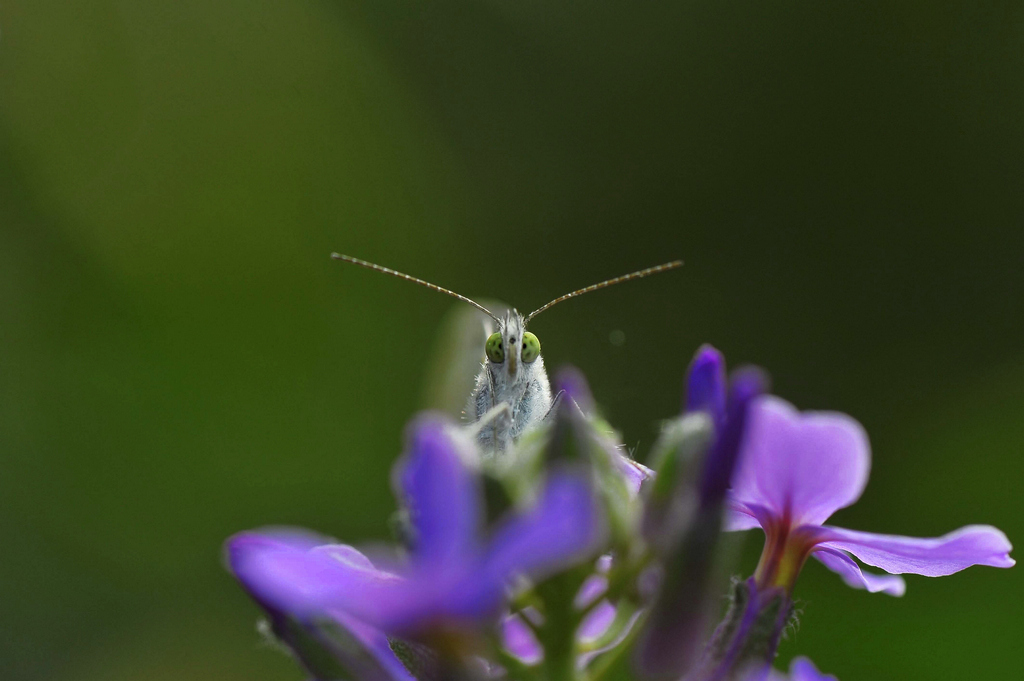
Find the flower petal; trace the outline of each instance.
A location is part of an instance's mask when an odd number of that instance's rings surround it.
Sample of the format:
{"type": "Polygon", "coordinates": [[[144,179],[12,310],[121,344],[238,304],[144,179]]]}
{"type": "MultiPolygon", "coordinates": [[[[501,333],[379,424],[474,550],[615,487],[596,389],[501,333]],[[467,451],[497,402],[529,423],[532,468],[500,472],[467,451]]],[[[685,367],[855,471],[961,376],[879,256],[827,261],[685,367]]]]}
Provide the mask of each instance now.
{"type": "Polygon", "coordinates": [[[788,675],[767,665],[756,666],[746,671],[742,677],[743,681],[839,681],[835,676],[822,674],[807,657],[797,657],[791,663],[788,675]]]}
{"type": "Polygon", "coordinates": [[[228,539],[227,550],[229,568],[253,597],[264,607],[301,619],[322,615],[329,610],[340,609],[362,617],[376,611],[375,605],[384,594],[394,589],[402,580],[397,576],[375,569],[365,557],[352,547],[335,545],[315,546],[316,536],[307,533],[274,530],[263,532],[245,532],[228,539]]]}
{"type": "Polygon", "coordinates": [[[1016,563],[1008,554],[1012,547],[1005,534],[996,528],[984,524],[964,527],[938,538],[917,538],[869,533],[828,526],[823,528],[821,547],[837,549],[850,553],[865,563],[894,574],[909,573],[930,576],[945,576],[975,565],[984,565],[1007,568],[1016,563]]]}
{"type": "Polygon", "coordinates": [[[557,391],[565,398],[573,401],[584,414],[594,413],[595,409],[595,403],[584,373],[574,366],[569,365],[560,368],[554,378],[554,384],[557,391]]]}
{"type": "Polygon", "coordinates": [[[362,648],[363,656],[350,645],[334,645],[329,648],[354,675],[361,680],[372,681],[417,681],[394,653],[385,634],[379,630],[345,613],[334,613],[333,618],[334,622],[348,633],[362,648]]]}
{"type": "Polygon", "coordinates": [[[607,578],[602,574],[588,576],[583,583],[576,595],[574,599],[574,606],[579,609],[585,608],[602,596],[607,591],[608,583],[607,578]]]}
{"type": "Polygon", "coordinates": [[[530,628],[517,613],[505,617],[501,623],[501,635],[502,645],[504,649],[524,663],[530,665],[535,664],[543,658],[543,648],[530,628]]]}
{"type": "Polygon", "coordinates": [[[641,616],[643,611],[639,609],[627,613],[629,618],[616,625],[616,620],[621,617],[616,607],[603,600],[584,620],[577,631],[577,639],[585,648],[583,652],[578,655],[576,662],[577,670],[584,670],[594,658],[615,648],[624,642],[641,616]],[[618,627],[607,640],[602,641],[614,627],[618,627]]]}
{"type": "Polygon", "coordinates": [[[698,350],[688,368],[686,376],[686,388],[684,412],[705,412],[709,414],[717,430],[721,428],[725,417],[726,393],[725,360],[721,353],[711,345],[705,343],[698,350]]]}
{"type": "Polygon", "coordinates": [[[731,379],[724,417],[716,425],[716,438],[706,458],[701,475],[700,490],[701,504],[706,508],[721,505],[742,454],[744,441],[748,436],[747,429],[752,416],[752,407],[767,388],[767,377],[758,368],[748,367],[735,371],[731,379]]]}
{"type": "Polygon", "coordinates": [[[760,527],[760,523],[752,516],[729,509],[727,512],[723,525],[723,531],[743,531],[760,527]]]}
{"type": "Polygon", "coordinates": [[[451,424],[437,417],[423,417],[409,428],[407,453],[396,466],[394,476],[396,491],[409,510],[414,531],[414,561],[421,565],[439,565],[462,561],[476,551],[481,520],[481,502],[478,478],[464,459],[466,455],[458,450],[464,443],[457,442],[450,430],[451,424]]]}
{"type": "Polygon", "coordinates": [[[581,641],[587,643],[597,640],[606,632],[613,622],[616,616],[616,607],[604,599],[599,603],[584,617],[577,630],[577,638],[581,641]]]}
{"type": "Polygon", "coordinates": [[[798,412],[789,402],[767,394],[756,399],[751,407],[738,469],[733,479],[731,497],[734,503],[762,506],[779,518],[788,516],[794,525],[820,525],[835,511],[851,504],[858,499],[866,483],[870,465],[870,451],[867,435],[859,423],[847,415],[835,412],[798,412]]]}
{"type": "Polygon", "coordinates": [[[368,559],[352,547],[340,545],[316,546],[324,539],[313,534],[297,530],[272,529],[262,532],[247,532],[232,537],[226,544],[228,566],[249,593],[268,613],[275,632],[312,671],[319,663],[315,657],[307,657],[310,644],[328,652],[337,663],[360,678],[375,681],[415,681],[392,651],[383,632],[342,611],[328,607],[326,597],[337,603],[336,590],[340,585],[343,598],[346,586],[359,594],[373,590],[372,582],[387,583],[396,578],[375,570],[368,559]],[[342,574],[351,569],[344,580],[338,581],[338,565],[342,574]],[[332,621],[336,629],[323,625],[326,620],[332,621]]]}
{"type": "Polygon", "coordinates": [[[653,478],[654,472],[646,466],[630,458],[626,454],[615,448],[612,458],[613,463],[618,471],[622,476],[631,497],[636,497],[639,493],[644,482],[653,478]]]}
{"type": "Polygon", "coordinates": [[[836,677],[830,674],[826,675],[819,672],[813,663],[807,657],[798,657],[791,662],[790,671],[790,681],[839,681],[836,677]]]}
{"type": "Polygon", "coordinates": [[[377,568],[358,550],[346,545],[321,545],[311,549],[304,545],[291,545],[254,533],[245,533],[228,540],[232,569],[252,596],[265,608],[273,609],[302,620],[326,617],[337,619],[339,613],[346,613],[389,634],[414,635],[437,619],[463,619],[471,621],[490,615],[500,601],[502,584],[478,578],[473,574],[476,562],[451,564],[400,576],[377,568]]]}
{"type": "Polygon", "coordinates": [[[830,570],[838,574],[849,587],[864,589],[872,593],[882,592],[892,596],[904,596],[906,586],[903,578],[895,575],[878,575],[864,572],[856,562],[846,554],[836,550],[828,549],[820,549],[811,554],[830,570]]]}
{"type": "Polygon", "coordinates": [[[761,523],[754,514],[747,510],[745,504],[727,507],[723,527],[723,531],[742,531],[761,527],[761,523]]]}
{"type": "Polygon", "coordinates": [[[477,578],[482,581],[490,579],[503,584],[516,575],[540,579],[590,556],[600,547],[605,533],[603,518],[590,486],[582,476],[565,473],[552,473],[534,508],[501,523],[495,532],[485,562],[484,573],[477,578]]]}

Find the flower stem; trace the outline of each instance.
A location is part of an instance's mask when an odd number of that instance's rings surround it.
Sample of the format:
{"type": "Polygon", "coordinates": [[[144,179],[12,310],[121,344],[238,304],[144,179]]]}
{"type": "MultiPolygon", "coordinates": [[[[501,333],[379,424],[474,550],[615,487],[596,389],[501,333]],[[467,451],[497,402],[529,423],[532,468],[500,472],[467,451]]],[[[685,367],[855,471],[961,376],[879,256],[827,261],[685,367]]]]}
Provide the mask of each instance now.
{"type": "Polygon", "coordinates": [[[543,668],[545,681],[575,681],[577,677],[576,670],[576,632],[581,620],[580,613],[575,610],[574,598],[586,576],[585,572],[574,571],[560,575],[539,585],[536,590],[543,601],[545,620],[537,633],[544,650],[543,668]]]}

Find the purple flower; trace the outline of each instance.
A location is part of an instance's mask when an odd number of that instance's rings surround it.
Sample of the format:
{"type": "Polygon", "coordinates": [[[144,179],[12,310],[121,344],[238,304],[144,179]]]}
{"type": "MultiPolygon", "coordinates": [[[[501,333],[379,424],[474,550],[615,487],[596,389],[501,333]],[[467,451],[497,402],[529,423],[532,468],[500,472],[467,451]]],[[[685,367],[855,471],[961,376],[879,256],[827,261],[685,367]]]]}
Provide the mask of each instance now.
{"type": "Polygon", "coordinates": [[[838,681],[835,676],[822,674],[807,657],[799,657],[792,660],[788,675],[773,669],[766,675],[762,672],[755,672],[745,681],[755,681],[762,679],[769,681],[838,681]]]}
{"type": "Polygon", "coordinates": [[[804,657],[797,657],[791,663],[789,677],[790,681],[838,681],[836,677],[830,674],[822,674],[808,658],[804,657]]]}
{"type": "Polygon", "coordinates": [[[292,592],[296,585],[281,583],[281,578],[271,573],[282,563],[309,561],[309,556],[337,561],[362,574],[368,581],[389,579],[387,575],[376,572],[368,559],[352,547],[326,544],[324,538],[302,531],[283,529],[241,533],[227,542],[227,559],[229,567],[253,598],[267,612],[274,634],[291,648],[310,673],[317,677],[323,676],[319,661],[306,655],[309,644],[328,652],[345,671],[363,681],[415,681],[413,677],[392,650],[385,633],[338,608],[327,612],[290,612],[286,607],[298,597],[292,592]]]}
{"type": "Polygon", "coordinates": [[[713,421],[715,430],[720,432],[724,426],[726,403],[726,370],[724,357],[717,349],[707,343],[699,348],[689,366],[686,377],[686,389],[683,409],[684,413],[702,412],[709,414],[713,421]]]}
{"type": "Polygon", "coordinates": [[[741,455],[741,444],[746,432],[750,403],[767,390],[768,380],[761,370],[751,367],[738,369],[733,374],[726,398],[725,367],[724,359],[714,347],[704,344],[698,351],[691,365],[687,381],[687,400],[686,407],[688,412],[703,411],[710,416],[715,432],[715,439],[702,471],[700,481],[700,502],[705,507],[719,504],[724,500],[731,478],[741,455]]]}
{"type": "Polygon", "coordinates": [[[453,425],[435,417],[424,417],[410,428],[408,451],[395,467],[394,485],[410,516],[413,543],[407,564],[381,569],[352,547],[322,542],[305,534],[260,531],[238,534],[227,542],[229,568],[265,610],[305,622],[327,619],[337,623],[346,618],[391,636],[414,638],[456,630],[477,630],[483,623],[496,622],[512,582],[521,576],[537,581],[594,556],[601,547],[605,532],[603,518],[587,477],[567,468],[548,474],[530,508],[509,513],[493,528],[484,528],[484,504],[472,443],[453,425]]]}
{"type": "Polygon", "coordinates": [[[914,538],[854,531],[823,524],[837,510],[853,504],[860,496],[868,479],[870,453],[867,435],[859,423],[847,415],[833,412],[797,412],[792,405],[774,396],[762,396],[753,403],[738,468],[732,480],[730,530],[743,530],[760,526],[766,534],[766,543],[754,577],[760,587],[781,587],[790,591],[807,556],[813,556],[853,587],[900,596],[905,592],[904,580],[895,574],[908,573],[930,576],[949,575],[973,565],[1009,567],[1016,563],[1008,554],[1012,547],[1004,534],[992,526],[970,525],[938,538],[914,538]],[[882,575],[863,572],[854,558],[894,574],[882,575]]]}

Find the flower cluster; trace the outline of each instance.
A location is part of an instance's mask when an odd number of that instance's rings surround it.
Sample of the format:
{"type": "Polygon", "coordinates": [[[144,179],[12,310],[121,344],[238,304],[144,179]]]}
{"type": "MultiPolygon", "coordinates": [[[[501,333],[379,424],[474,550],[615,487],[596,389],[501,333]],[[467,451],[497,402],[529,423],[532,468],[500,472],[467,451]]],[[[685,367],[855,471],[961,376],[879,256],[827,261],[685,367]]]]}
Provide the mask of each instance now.
{"type": "Polygon", "coordinates": [[[771,668],[782,633],[792,617],[795,580],[810,556],[854,587],[901,596],[906,586],[900,574],[947,575],[973,565],[1013,566],[1007,537],[991,526],[968,526],[936,539],[920,539],[849,530],[824,524],[832,513],[857,501],[867,481],[870,457],[866,433],[853,418],[836,412],[802,412],[767,392],[767,379],[758,369],[740,369],[727,378],[722,355],[708,345],[699,350],[687,375],[683,413],[668,422],[648,458],[653,470],[628,458],[614,431],[599,417],[582,376],[570,369],[555,378],[561,396],[549,417],[499,457],[482,457],[466,427],[435,414],[423,414],[408,427],[406,451],[394,467],[393,487],[400,506],[396,546],[369,552],[301,530],[278,528],[239,533],[226,542],[227,566],[265,613],[271,631],[315,679],[374,681],[498,678],[595,681],[624,664],[642,679],[832,681],[803,657],[794,661],[787,676],[771,668]],[[717,612],[721,592],[727,588],[718,544],[723,531],[762,528],[765,547],[752,577],[734,581],[727,613],[717,612]],[[888,573],[866,573],[856,560],[888,573]]]}

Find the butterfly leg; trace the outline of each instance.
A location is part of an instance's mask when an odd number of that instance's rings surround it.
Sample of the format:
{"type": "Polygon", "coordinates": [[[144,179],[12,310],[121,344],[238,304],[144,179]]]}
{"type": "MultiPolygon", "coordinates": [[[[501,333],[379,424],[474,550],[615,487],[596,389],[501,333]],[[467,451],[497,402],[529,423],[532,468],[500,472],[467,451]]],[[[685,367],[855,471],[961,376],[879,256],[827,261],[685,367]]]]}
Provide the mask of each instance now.
{"type": "Polygon", "coordinates": [[[471,435],[475,437],[483,450],[492,450],[486,453],[497,453],[505,450],[507,443],[510,438],[510,431],[513,420],[512,409],[508,403],[500,403],[487,411],[474,423],[467,426],[471,435]]]}

